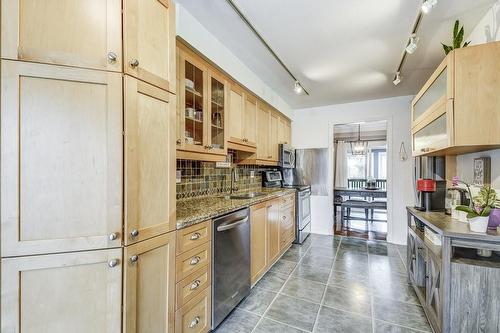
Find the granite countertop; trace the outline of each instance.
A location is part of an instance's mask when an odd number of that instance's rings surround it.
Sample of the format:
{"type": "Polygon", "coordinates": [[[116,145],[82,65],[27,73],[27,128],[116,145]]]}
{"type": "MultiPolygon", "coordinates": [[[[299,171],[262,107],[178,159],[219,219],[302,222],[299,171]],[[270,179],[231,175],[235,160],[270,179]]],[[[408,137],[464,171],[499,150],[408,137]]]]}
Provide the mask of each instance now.
{"type": "MultiPolygon", "coordinates": [[[[265,195],[249,199],[227,199],[222,196],[212,196],[178,200],[176,209],[177,209],[176,217],[177,216],[176,228],[181,229],[227,213],[281,196],[294,193],[295,189],[273,188],[263,188],[257,192],[263,192],[267,194],[265,195]]],[[[245,192],[239,192],[235,194],[241,194],[245,192]]]]}
{"type": "Polygon", "coordinates": [[[428,212],[420,211],[412,207],[408,206],[407,211],[437,233],[444,236],[463,239],[476,240],[500,242],[500,234],[495,230],[488,230],[487,233],[478,233],[470,231],[468,223],[465,223],[455,219],[452,219],[450,215],[448,215],[443,212],[428,212]]]}

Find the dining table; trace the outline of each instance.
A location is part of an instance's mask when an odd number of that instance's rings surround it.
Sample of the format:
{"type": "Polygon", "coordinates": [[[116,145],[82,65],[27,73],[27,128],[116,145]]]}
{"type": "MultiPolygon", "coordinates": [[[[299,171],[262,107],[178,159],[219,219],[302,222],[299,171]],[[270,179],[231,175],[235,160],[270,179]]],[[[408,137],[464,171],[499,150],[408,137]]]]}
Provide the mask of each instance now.
{"type": "Polygon", "coordinates": [[[341,196],[353,197],[374,198],[387,198],[387,190],[382,188],[362,188],[364,187],[359,188],[339,187],[334,187],[334,197],[338,195],[341,196]]]}

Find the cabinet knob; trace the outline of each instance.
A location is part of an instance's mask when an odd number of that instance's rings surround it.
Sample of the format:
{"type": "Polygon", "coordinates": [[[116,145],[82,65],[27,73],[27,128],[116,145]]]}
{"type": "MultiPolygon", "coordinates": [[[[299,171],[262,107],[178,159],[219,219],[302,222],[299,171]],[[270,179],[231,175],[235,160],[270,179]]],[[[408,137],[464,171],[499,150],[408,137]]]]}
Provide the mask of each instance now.
{"type": "Polygon", "coordinates": [[[210,146],[209,145],[205,145],[204,147],[207,151],[208,150],[210,146]]]}
{"type": "Polygon", "coordinates": [[[282,219],[285,220],[286,218],[286,216],[282,216],[282,219]]]}
{"type": "Polygon", "coordinates": [[[190,236],[190,240],[198,240],[201,236],[202,235],[198,232],[196,232],[190,236]]]}
{"type": "Polygon", "coordinates": [[[138,59],[132,59],[130,62],[130,66],[133,68],[135,68],[139,66],[139,62],[138,59]]]}
{"type": "Polygon", "coordinates": [[[130,233],[131,237],[134,238],[138,236],[139,235],[139,231],[137,229],[133,229],[130,233]]]}
{"type": "Polygon", "coordinates": [[[193,328],[200,322],[200,318],[201,317],[197,316],[190,322],[189,327],[189,328],[193,328]]]}
{"type": "Polygon", "coordinates": [[[177,139],[176,142],[177,145],[181,145],[181,141],[182,143],[181,139],[177,139]]]}
{"type": "Polygon", "coordinates": [[[109,52],[107,56],[108,60],[112,63],[116,62],[117,58],[117,54],[114,52],[109,52]]]}
{"type": "Polygon", "coordinates": [[[114,232],[110,234],[109,235],[108,237],[110,241],[113,241],[117,239],[119,234],[115,232],[114,232]]]}
{"type": "Polygon", "coordinates": [[[201,281],[200,280],[195,280],[192,284],[191,283],[190,290],[194,290],[198,288],[201,284],[201,281]]]}
{"type": "Polygon", "coordinates": [[[193,266],[198,264],[200,262],[201,258],[198,256],[196,256],[192,258],[190,262],[190,265],[194,265],[193,266]]]}
{"type": "Polygon", "coordinates": [[[130,257],[130,258],[131,263],[133,263],[137,262],[138,258],[139,258],[138,255],[134,255],[130,257]]]}
{"type": "Polygon", "coordinates": [[[108,261],[108,266],[111,268],[113,268],[117,266],[119,262],[119,260],[117,259],[113,259],[108,261]]]}

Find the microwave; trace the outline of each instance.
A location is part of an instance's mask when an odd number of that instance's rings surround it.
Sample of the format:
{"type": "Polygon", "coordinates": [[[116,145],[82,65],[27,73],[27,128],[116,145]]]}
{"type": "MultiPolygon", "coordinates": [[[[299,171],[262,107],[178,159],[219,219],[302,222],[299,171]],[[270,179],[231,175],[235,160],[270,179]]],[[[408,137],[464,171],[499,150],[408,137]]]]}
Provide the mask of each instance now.
{"type": "Polygon", "coordinates": [[[295,149],[290,146],[291,145],[283,144],[279,144],[279,166],[283,168],[294,168],[295,166],[295,149]]]}

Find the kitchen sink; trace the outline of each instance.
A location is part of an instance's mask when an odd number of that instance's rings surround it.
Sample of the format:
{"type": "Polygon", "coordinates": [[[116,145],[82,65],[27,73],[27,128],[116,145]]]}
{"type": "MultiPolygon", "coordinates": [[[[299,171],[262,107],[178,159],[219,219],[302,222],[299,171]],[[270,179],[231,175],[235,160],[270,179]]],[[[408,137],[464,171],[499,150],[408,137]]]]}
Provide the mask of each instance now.
{"type": "Polygon", "coordinates": [[[224,199],[249,199],[266,195],[266,193],[262,192],[250,192],[248,193],[238,194],[223,196],[224,199]]]}

